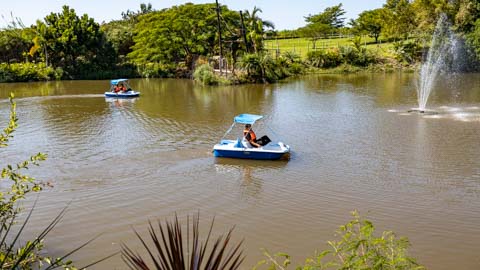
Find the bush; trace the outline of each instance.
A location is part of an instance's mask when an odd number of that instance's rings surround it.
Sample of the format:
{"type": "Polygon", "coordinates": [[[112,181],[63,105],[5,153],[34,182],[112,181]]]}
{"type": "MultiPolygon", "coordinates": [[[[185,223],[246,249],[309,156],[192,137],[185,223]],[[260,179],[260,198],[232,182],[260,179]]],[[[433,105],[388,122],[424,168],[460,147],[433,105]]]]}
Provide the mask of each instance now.
{"type": "Polygon", "coordinates": [[[200,64],[195,70],[193,76],[194,80],[199,82],[205,85],[215,85],[219,83],[219,81],[217,77],[214,72],[213,68],[210,65],[206,64],[200,64]]]}
{"type": "Polygon", "coordinates": [[[308,63],[314,67],[319,68],[333,68],[339,66],[342,62],[342,57],[339,52],[339,51],[335,49],[336,50],[322,50],[312,51],[307,54],[307,63],[308,63]]]}
{"type": "Polygon", "coordinates": [[[292,53],[285,54],[274,60],[269,54],[261,53],[254,53],[252,54],[244,54],[238,63],[239,68],[246,72],[245,80],[251,82],[272,83],[292,75],[300,74],[304,72],[304,68],[303,64],[298,56],[292,53]]]}
{"type": "Polygon", "coordinates": [[[137,66],[137,70],[138,74],[139,75],[144,78],[168,78],[175,77],[176,75],[176,66],[173,64],[151,63],[145,63],[147,64],[142,64],[137,66]]]}
{"type": "Polygon", "coordinates": [[[339,47],[340,54],[344,63],[356,66],[360,66],[364,67],[377,62],[376,56],[366,49],[367,48],[361,47],[360,47],[343,46],[339,47]]]}
{"type": "Polygon", "coordinates": [[[422,48],[417,40],[409,41],[411,40],[407,41],[402,41],[394,42],[393,46],[394,46],[395,57],[398,61],[410,64],[417,62],[415,61],[420,61],[422,56],[422,48]]]}
{"type": "MultiPolygon", "coordinates": [[[[339,241],[328,241],[330,248],[318,254],[313,258],[308,258],[304,266],[298,267],[299,270],[330,269],[397,269],[399,270],[424,269],[424,267],[418,264],[415,260],[407,255],[407,249],[410,245],[408,239],[404,237],[397,238],[395,234],[391,231],[385,231],[379,236],[374,236],[375,228],[373,223],[360,217],[355,210],[352,214],[352,220],[339,228],[337,232],[339,236],[339,241]]],[[[286,269],[290,262],[290,255],[283,253],[278,253],[272,256],[266,252],[265,254],[268,259],[259,262],[256,268],[265,264],[269,265],[269,269],[286,269]]]]}
{"type": "Polygon", "coordinates": [[[63,75],[56,72],[60,72],[52,67],[48,66],[43,63],[18,63],[12,64],[4,63],[0,63],[0,82],[17,82],[40,81],[46,81],[55,79],[59,78],[63,75]]]}

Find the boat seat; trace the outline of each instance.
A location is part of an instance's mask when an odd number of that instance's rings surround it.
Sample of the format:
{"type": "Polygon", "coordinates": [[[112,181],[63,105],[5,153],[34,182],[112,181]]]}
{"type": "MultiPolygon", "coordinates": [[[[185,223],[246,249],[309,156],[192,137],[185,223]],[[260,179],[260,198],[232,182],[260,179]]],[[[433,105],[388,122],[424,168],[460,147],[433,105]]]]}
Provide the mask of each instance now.
{"type": "Polygon", "coordinates": [[[242,141],[240,138],[237,138],[237,141],[234,147],[237,148],[244,148],[244,144],[243,146],[242,141]]]}
{"type": "Polygon", "coordinates": [[[255,148],[249,143],[251,142],[248,142],[244,137],[242,140],[243,147],[246,148],[255,148]]]}

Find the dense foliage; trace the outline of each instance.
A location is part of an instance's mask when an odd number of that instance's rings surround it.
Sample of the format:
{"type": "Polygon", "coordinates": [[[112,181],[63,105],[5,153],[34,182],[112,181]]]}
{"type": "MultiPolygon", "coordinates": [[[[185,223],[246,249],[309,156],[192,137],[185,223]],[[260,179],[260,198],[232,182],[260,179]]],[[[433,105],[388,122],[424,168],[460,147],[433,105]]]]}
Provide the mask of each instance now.
{"type": "MultiPolygon", "coordinates": [[[[273,23],[260,17],[263,10],[257,7],[239,12],[231,10],[226,5],[220,5],[218,18],[216,4],[195,4],[189,3],[155,11],[150,4],[141,4],[139,10],[122,12],[121,19],[100,25],[87,15],[78,16],[73,9],[65,5],[59,13],[52,13],[30,27],[25,27],[19,19],[13,18],[10,25],[0,31],[0,81],[21,81],[82,78],[100,79],[123,76],[132,77],[191,77],[196,66],[195,62],[200,57],[209,58],[209,64],[216,69],[227,68],[234,72],[237,67],[240,74],[257,74],[242,67],[244,63],[262,61],[266,63],[274,63],[267,58],[277,61],[282,52],[264,46],[264,39],[302,37],[310,39],[308,50],[314,51],[307,57],[307,64],[312,63],[318,67],[336,66],[336,62],[352,64],[358,66],[366,66],[374,62],[373,58],[386,57],[401,64],[413,65],[421,60],[421,54],[426,51],[437,20],[443,14],[447,15],[457,35],[462,38],[470,51],[466,56],[476,55],[480,59],[480,4],[478,0],[386,0],[382,8],[361,12],[358,17],[346,24],[342,4],[325,8],[322,12],[305,16],[305,26],[294,30],[274,31],[273,23]],[[393,42],[392,51],[374,56],[355,46],[337,46],[336,50],[322,48],[321,53],[316,45],[319,40],[327,38],[350,37],[368,35],[377,43],[393,42]],[[341,61],[328,60],[335,57],[337,50],[341,61]],[[218,23],[222,31],[220,41],[218,23]],[[224,60],[218,61],[221,53],[224,60]],[[256,54],[256,60],[249,54],[256,54]]],[[[260,74],[276,73],[274,81],[282,77],[276,68],[259,68],[260,74]]],[[[261,75],[255,75],[246,81],[267,82],[273,80],[261,75]]],[[[304,70],[298,64],[297,71],[304,70]]]]}
{"type": "Polygon", "coordinates": [[[85,14],[79,18],[76,14],[75,11],[67,6],[64,6],[61,13],[52,13],[44,18],[44,22],[38,21],[36,27],[39,36],[40,42],[44,48],[40,53],[45,61],[56,67],[63,68],[65,77],[76,78],[83,78],[88,77],[99,70],[110,69],[115,65],[115,54],[112,46],[100,29],[99,24],[85,14]]]}

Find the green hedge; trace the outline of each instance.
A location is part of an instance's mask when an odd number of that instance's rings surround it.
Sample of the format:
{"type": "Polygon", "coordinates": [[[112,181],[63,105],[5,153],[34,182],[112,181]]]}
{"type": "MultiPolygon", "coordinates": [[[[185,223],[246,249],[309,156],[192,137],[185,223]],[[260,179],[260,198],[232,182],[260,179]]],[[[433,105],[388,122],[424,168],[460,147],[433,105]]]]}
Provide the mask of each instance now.
{"type": "Polygon", "coordinates": [[[16,63],[12,64],[4,63],[0,63],[0,82],[18,82],[41,81],[46,81],[50,80],[59,79],[62,77],[63,73],[62,69],[55,69],[51,67],[47,67],[44,63],[16,63]]]}

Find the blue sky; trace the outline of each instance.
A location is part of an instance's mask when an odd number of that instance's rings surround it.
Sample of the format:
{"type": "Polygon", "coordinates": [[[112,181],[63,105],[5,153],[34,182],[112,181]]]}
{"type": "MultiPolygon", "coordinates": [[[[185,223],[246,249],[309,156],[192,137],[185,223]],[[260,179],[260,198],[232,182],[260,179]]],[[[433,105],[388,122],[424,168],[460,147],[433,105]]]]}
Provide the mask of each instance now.
{"type": "MultiPolygon", "coordinates": [[[[120,19],[122,11],[131,10],[138,10],[141,3],[151,3],[154,9],[160,9],[189,2],[198,3],[211,3],[215,0],[206,1],[202,0],[181,1],[177,0],[68,0],[2,0],[0,14],[5,18],[0,18],[0,27],[5,27],[7,23],[11,19],[10,12],[16,17],[21,18],[24,24],[28,26],[35,23],[36,19],[42,19],[51,12],[60,12],[63,5],[68,5],[75,9],[76,13],[80,15],[86,13],[100,23],[103,21],[107,22],[116,19],[120,19]]],[[[342,3],[348,19],[355,18],[362,11],[381,7],[385,2],[385,0],[255,0],[219,0],[219,3],[226,5],[231,9],[236,10],[250,10],[255,6],[260,7],[263,11],[261,17],[274,22],[277,30],[288,29],[294,29],[304,25],[304,16],[321,12],[327,7],[342,3]]]]}

